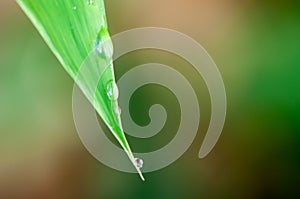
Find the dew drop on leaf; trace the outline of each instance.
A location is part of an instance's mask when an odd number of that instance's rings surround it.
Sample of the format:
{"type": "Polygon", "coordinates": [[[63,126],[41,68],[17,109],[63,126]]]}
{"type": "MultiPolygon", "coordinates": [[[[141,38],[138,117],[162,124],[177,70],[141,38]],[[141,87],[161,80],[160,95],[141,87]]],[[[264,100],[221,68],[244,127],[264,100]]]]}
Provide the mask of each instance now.
{"type": "Polygon", "coordinates": [[[140,158],[135,158],[135,163],[136,165],[140,170],[143,166],[143,160],[140,158]]]}
{"type": "Polygon", "coordinates": [[[106,90],[108,98],[113,101],[116,101],[117,100],[119,96],[119,92],[117,84],[116,85],[115,81],[112,80],[108,82],[106,86],[106,90]]]}
{"type": "Polygon", "coordinates": [[[115,112],[117,115],[121,115],[122,110],[121,109],[119,106],[116,108],[115,107],[115,112]]]}
{"type": "Polygon", "coordinates": [[[94,0],[88,0],[88,4],[90,5],[94,5],[94,0]]]}
{"type": "MultiPolygon", "coordinates": [[[[97,54],[102,58],[109,61],[112,61],[113,53],[113,46],[111,40],[106,38],[107,39],[101,40],[98,38],[97,37],[95,44],[95,49],[97,54]]],[[[106,35],[105,34],[109,34],[107,33],[105,33],[104,36],[103,35],[104,39],[106,35]]]]}

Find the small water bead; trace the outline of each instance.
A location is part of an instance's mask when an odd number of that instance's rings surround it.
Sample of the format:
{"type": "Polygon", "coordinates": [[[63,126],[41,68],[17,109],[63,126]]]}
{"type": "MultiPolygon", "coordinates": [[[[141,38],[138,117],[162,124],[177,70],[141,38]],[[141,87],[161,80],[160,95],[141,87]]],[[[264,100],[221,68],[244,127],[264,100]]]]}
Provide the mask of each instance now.
{"type": "Polygon", "coordinates": [[[108,61],[106,62],[112,62],[113,54],[113,44],[108,31],[106,23],[106,19],[104,15],[102,18],[103,20],[100,30],[96,39],[94,43],[94,49],[97,55],[102,58],[106,60],[108,61]]]}
{"type": "Polygon", "coordinates": [[[114,109],[116,110],[114,110],[117,115],[121,115],[122,110],[121,109],[119,106],[114,109]]]}
{"type": "MultiPolygon", "coordinates": [[[[106,38],[108,39],[101,40],[97,39],[95,43],[95,49],[97,54],[101,57],[107,60],[111,61],[113,56],[113,46],[111,41],[110,38],[106,38]]],[[[102,37],[106,37],[106,35],[102,35],[102,37]]]]}
{"type": "Polygon", "coordinates": [[[135,163],[136,165],[140,170],[143,166],[143,160],[140,158],[135,158],[135,163]]]}
{"type": "Polygon", "coordinates": [[[117,100],[119,96],[119,92],[117,84],[116,85],[115,81],[111,80],[112,81],[109,81],[106,87],[106,89],[107,95],[109,99],[115,101],[117,100]]]}
{"type": "Polygon", "coordinates": [[[103,28],[104,27],[108,26],[107,25],[106,15],[104,15],[106,14],[102,15],[101,20],[103,28]]]}
{"type": "Polygon", "coordinates": [[[73,10],[77,10],[77,6],[74,5],[72,8],[73,10]]]}
{"type": "Polygon", "coordinates": [[[88,3],[90,5],[94,5],[94,0],[89,0],[88,3]]]}

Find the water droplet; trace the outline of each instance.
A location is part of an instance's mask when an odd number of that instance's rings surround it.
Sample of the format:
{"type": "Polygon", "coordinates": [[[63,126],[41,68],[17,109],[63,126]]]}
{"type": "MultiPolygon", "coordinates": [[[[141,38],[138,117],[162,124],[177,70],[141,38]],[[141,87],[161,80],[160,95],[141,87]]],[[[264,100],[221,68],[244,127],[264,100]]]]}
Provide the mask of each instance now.
{"type": "Polygon", "coordinates": [[[104,15],[106,14],[102,15],[101,20],[103,21],[101,21],[103,26],[105,27],[107,25],[106,22],[106,15],[104,15]]]}
{"type": "Polygon", "coordinates": [[[95,43],[95,49],[97,54],[101,57],[107,60],[110,60],[111,62],[113,55],[113,45],[110,38],[109,39],[108,33],[105,33],[100,36],[104,39],[100,40],[98,38],[95,43]]]}
{"type": "Polygon", "coordinates": [[[121,115],[122,110],[121,109],[119,106],[115,108],[115,112],[117,115],[121,115]]]}
{"type": "Polygon", "coordinates": [[[106,91],[109,99],[114,101],[118,99],[119,95],[119,91],[116,83],[114,83],[116,82],[112,80],[109,82],[108,83],[106,87],[106,91]]]}
{"type": "Polygon", "coordinates": [[[90,5],[94,5],[94,0],[89,0],[88,3],[90,5]]]}
{"type": "Polygon", "coordinates": [[[137,167],[141,169],[143,166],[143,160],[140,158],[135,158],[135,162],[137,167]]]}
{"type": "Polygon", "coordinates": [[[77,10],[77,6],[74,5],[72,8],[73,10],[77,10]]]}

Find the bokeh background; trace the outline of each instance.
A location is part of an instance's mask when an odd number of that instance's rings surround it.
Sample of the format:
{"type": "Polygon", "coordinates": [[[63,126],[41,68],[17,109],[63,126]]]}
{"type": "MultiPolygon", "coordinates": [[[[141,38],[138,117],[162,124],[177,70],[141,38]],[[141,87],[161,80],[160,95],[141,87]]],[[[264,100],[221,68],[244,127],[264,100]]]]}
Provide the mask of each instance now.
{"type": "MultiPolygon", "coordinates": [[[[63,69],[28,19],[13,0],[0,0],[0,7],[0,195],[0,199],[29,198],[53,198],[57,199],[80,198],[217,198],[300,198],[300,31],[300,2],[295,0],[241,0],[177,0],[142,0],[106,1],[107,16],[111,34],[137,27],[154,26],[175,29],[192,37],[205,47],[217,64],[223,76],[227,92],[228,102],[227,119],[222,136],[213,151],[204,159],[199,160],[197,155],[209,123],[210,113],[210,104],[208,92],[200,76],[196,76],[192,68],[179,57],[165,52],[150,50],[131,53],[117,60],[115,66],[117,78],[133,67],[142,63],[157,62],[172,66],[187,77],[198,94],[202,116],[197,137],[187,152],[176,162],[162,170],[146,174],[146,182],[141,182],[137,175],[118,172],[103,165],[94,159],[82,145],[76,132],[72,117],[71,97],[73,84],[72,80],[63,69]]],[[[175,134],[180,113],[175,96],[163,87],[149,85],[138,90],[132,98],[130,106],[134,120],[141,125],[148,124],[147,107],[154,103],[162,103],[166,108],[170,117],[165,127],[160,134],[148,140],[128,138],[135,151],[150,151],[164,146],[175,134]]]]}

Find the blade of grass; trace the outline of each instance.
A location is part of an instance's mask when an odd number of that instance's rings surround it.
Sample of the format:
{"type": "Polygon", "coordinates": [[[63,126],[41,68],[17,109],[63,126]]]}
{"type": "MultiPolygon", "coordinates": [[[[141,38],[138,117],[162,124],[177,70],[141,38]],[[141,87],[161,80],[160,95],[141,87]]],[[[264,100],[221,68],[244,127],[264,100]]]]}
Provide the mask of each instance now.
{"type": "Polygon", "coordinates": [[[112,102],[107,96],[107,86],[109,82],[115,82],[114,72],[112,62],[112,55],[108,56],[104,53],[104,62],[97,68],[91,66],[87,68],[88,77],[86,74],[83,78],[78,78],[81,65],[83,64],[90,53],[96,50],[98,46],[106,43],[105,50],[110,50],[112,54],[112,46],[108,31],[104,4],[103,0],[17,0],[18,3],[32,22],[55,55],[68,73],[76,82],[97,111],[100,116],[107,125],[126,153],[138,172],[142,180],[144,180],[143,176],[140,170],[137,166],[133,155],[124,133],[119,115],[115,113],[114,108],[118,106],[117,100],[112,102]],[[95,94],[95,92],[91,86],[92,81],[99,78],[98,74],[102,75],[95,94]],[[96,72],[94,70],[101,70],[96,72]]]}

